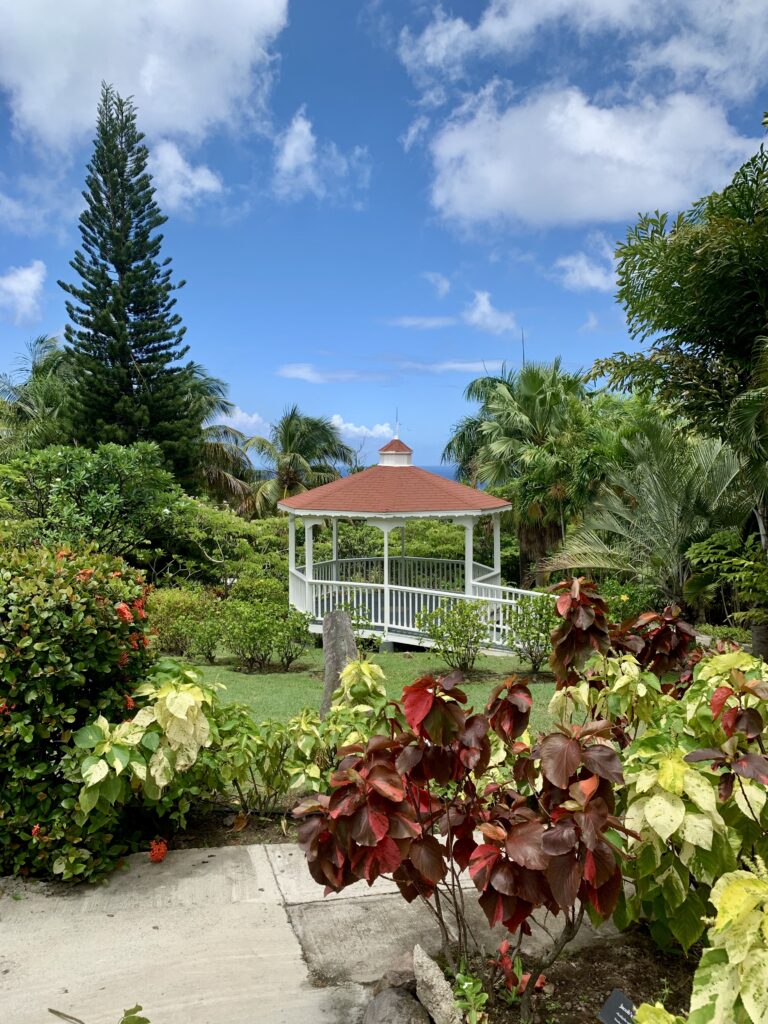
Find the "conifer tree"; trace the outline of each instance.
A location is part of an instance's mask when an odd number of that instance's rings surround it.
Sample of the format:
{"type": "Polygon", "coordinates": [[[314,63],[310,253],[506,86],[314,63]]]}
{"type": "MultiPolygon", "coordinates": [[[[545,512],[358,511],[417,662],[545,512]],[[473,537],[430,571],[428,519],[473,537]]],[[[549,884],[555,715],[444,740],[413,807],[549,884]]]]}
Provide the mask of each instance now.
{"type": "Polygon", "coordinates": [[[128,444],[138,441],[156,441],[180,482],[189,483],[195,478],[195,463],[201,439],[201,424],[188,397],[195,384],[193,366],[181,363],[189,348],[183,342],[185,327],[176,311],[174,292],[185,283],[172,281],[170,259],[161,257],[163,215],[155,199],[151,177],[147,170],[148,151],[138,128],[133,100],[121,98],[111,85],[103,84],[98,110],[97,131],[83,194],[86,204],[79,221],[81,245],[70,264],[79,278],[78,284],[58,283],[71,297],[65,304],[70,321],[64,331],[73,361],[73,384],[66,411],[68,434],[74,442],[90,446],[105,442],[128,444]]]}

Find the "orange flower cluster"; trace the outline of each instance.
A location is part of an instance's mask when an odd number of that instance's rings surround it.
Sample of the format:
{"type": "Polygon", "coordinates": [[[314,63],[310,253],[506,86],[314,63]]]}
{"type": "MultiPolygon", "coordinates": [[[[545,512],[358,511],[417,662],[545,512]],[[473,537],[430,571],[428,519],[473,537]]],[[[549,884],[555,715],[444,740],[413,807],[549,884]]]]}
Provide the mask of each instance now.
{"type": "Polygon", "coordinates": [[[168,842],[164,839],[161,838],[151,841],[150,846],[149,858],[152,863],[161,863],[166,857],[168,850],[168,842]]]}

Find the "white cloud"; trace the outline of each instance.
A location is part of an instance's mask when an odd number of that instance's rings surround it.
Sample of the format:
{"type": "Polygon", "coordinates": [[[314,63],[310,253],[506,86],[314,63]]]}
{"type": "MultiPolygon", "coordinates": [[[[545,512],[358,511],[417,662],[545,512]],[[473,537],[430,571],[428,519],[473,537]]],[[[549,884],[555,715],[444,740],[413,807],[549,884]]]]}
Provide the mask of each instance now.
{"type": "Polygon", "coordinates": [[[449,279],[441,273],[432,271],[426,271],[421,275],[434,287],[437,297],[443,298],[448,294],[451,288],[451,283],[449,279]]]}
{"type": "Polygon", "coordinates": [[[500,89],[492,84],[463,105],[436,135],[431,144],[434,172],[432,203],[443,216],[469,225],[504,220],[530,225],[543,226],[624,220],[645,209],[686,207],[694,198],[726,182],[736,166],[755,150],[759,140],[741,137],[728,123],[720,106],[700,96],[676,93],[658,101],[650,98],[601,106],[576,88],[543,90],[506,105],[499,96],[500,89]]]}
{"type": "Polygon", "coordinates": [[[400,137],[400,141],[406,153],[424,136],[430,124],[430,119],[425,115],[418,115],[410,124],[403,135],[400,137]]]}
{"type": "Polygon", "coordinates": [[[676,85],[703,87],[710,93],[737,100],[752,94],[768,81],[768,36],[764,0],[714,0],[708,4],[698,0],[578,0],[489,0],[473,25],[461,17],[449,17],[440,5],[434,7],[431,19],[419,34],[405,28],[400,35],[399,57],[416,80],[433,91],[435,79],[459,80],[471,59],[526,58],[546,36],[546,31],[570,31],[574,51],[593,44],[602,35],[604,48],[616,52],[623,43],[632,48],[626,62],[639,79],[661,70],[671,74],[676,85]]]}
{"type": "Polygon", "coordinates": [[[423,330],[441,329],[453,325],[457,323],[457,318],[450,316],[403,316],[387,321],[390,326],[423,330]]]}
{"type": "Polygon", "coordinates": [[[314,384],[323,384],[340,381],[367,380],[378,379],[378,375],[354,370],[322,370],[310,363],[291,363],[280,366],[276,372],[278,376],[289,379],[298,380],[314,384]]]}
{"type": "Polygon", "coordinates": [[[495,334],[501,334],[516,329],[516,322],[514,316],[511,312],[505,312],[495,309],[492,305],[489,292],[483,291],[475,291],[473,301],[464,311],[462,315],[463,320],[472,327],[495,334]]]}
{"type": "Polygon", "coordinates": [[[335,427],[345,436],[356,438],[391,438],[394,434],[394,430],[388,422],[375,424],[371,427],[356,424],[344,420],[340,414],[334,414],[331,418],[331,423],[335,427]]]}
{"type": "Polygon", "coordinates": [[[402,362],[400,366],[402,370],[435,374],[456,373],[491,373],[499,371],[502,367],[504,360],[478,360],[472,361],[446,360],[431,363],[410,361],[402,362]]]}
{"type": "Polygon", "coordinates": [[[598,328],[599,324],[598,318],[594,312],[589,311],[583,324],[578,329],[579,333],[590,333],[594,331],[598,328]]]}
{"type": "Polygon", "coordinates": [[[228,415],[221,418],[219,422],[238,430],[245,434],[252,435],[262,435],[269,429],[269,423],[259,413],[249,413],[243,410],[239,406],[235,406],[234,410],[228,415]]]}
{"type": "Polygon", "coordinates": [[[92,135],[100,82],[107,79],[124,95],[134,95],[142,128],[151,136],[183,135],[198,141],[213,128],[264,122],[266,98],[272,78],[271,46],[287,22],[288,0],[223,0],[214,10],[207,0],[143,0],[137,3],[103,3],[99,0],[70,0],[65,4],[53,4],[48,0],[26,0],[22,3],[3,3],[0,33],[0,87],[6,94],[16,130],[60,149],[92,135]]]}
{"type": "Polygon", "coordinates": [[[0,310],[8,313],[17,325],[39,318],[43,287],[46,276],[46,264],[40,260],[33,260],[29,265],[21,267],[12,267],[4,274],[0,275],[0,310]]]}
{"type": "Polygon", "coordinates": [[[356,147],[348,154],[342,153],[333,142],[318,143],[312,124],[303,105],[294,116],[290,124],[275,140],[273,187],[278,198],[295,202],[311,195],[319,199],[330,198],[340,200],[352,197],[367,189],[370,181],[370,162],[367,150],[363,147],[356,147]]]}
{"type": "Polygon", "coordinates": [[[555,262],[554,269],[566,289],[574,291],[595,290],[611,293],[616,289],[616,278],[614,252],[606,236],[599,232],[594,232],[587,239],[588,251],[581,251],[558,258],[555,262]]]}
{"type": "Polygon", "coordinates": [[[204,198],[222,192],[223,187],[220,177],[208,167],[204,165],[193,166],[186,159],[176,144],[168,140],[163,140],[151,149],[150,168],[161,206],[171,210],[183,209],[192,205],[204,198]]]}

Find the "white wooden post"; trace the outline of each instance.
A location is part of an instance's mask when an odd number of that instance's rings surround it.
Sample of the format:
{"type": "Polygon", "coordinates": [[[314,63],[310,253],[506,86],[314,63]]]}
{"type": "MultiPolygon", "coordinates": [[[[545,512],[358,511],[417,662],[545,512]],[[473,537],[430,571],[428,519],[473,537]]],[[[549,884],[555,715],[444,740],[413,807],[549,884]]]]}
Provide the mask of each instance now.
{"type": "Polygon", "coordinates": [[[305,539],[305,577],[307,581],[313,580],[313,533],[315,521],[310,519],[304,521],[305,539]]]}
{"type": "Polygon", "coordinates": [[[474,520],[468,520],[465,524],[465,593],[472,596],[473,590],[473,542],[474,520]]]}
{"type": "Polygon", "coordinates": [[[296,527],[294,515],[288,515],[288,542],[289,564],[289,571],[293,572],[296,568],[296,527]]]}
{"type": "Polygon", "coordinates": [[[501,516],[498,512],[493,518],[493,565],[495,576],[499,577],[495,581],[499,586],[501,582],[501,536],[500,532],[501,522],[501,516]]]}
{"type": "Polygon", "coordinates": [[[390,618],[389,559],[389,547],[388,543],[389,533],[389,529],[384,526],[383,533],[383,575],[384,597],[383,622],[383,638],[387,640],[390,618]]]}
{"type": "Polygon", "coordinates": [[[334,517],[332,520],[332,555],[334,579],[338,579],[338,575],[336,563],[338,559],[338,519],[334,517]]]}

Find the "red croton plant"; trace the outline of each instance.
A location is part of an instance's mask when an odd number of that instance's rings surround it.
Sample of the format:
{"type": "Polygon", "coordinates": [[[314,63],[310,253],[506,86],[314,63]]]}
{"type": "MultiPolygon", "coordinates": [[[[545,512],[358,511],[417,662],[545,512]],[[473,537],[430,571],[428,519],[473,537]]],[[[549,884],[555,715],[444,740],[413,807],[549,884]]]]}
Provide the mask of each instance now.
{"type": "MultiPolygon", "coordinates": [[[[302,820],[298,836],[312,876],[329,894],[363,879],[370,885],[381,875],[391,876],[408,903],[420,897],[434,914],[442,933],[445,956],[454,967],[477,945],[465,909],[466,871],[479,893],[479,902],[490,926],[502,924],[518,947],[530,930],[531,916],[540,907],[564,922],[548,953],[529,969],[534,980],[550,965],[579,928],[585,911],[598,920],[611,916],[621,888],[621,822],[614,814],[613,784],[623,782],[620,758],[607,740],[611,726],[602,720],[542,736],[532,747],[523,741],[533,700],[526,684],[514,677],[494,689],[483,714],[467,708],[458,673],[439,678],[425,676],[404,689],[401,704],[393,704],[389,735],[374,735],[367,744],[340,749],[340,762],[331,780],[332,794],[306,798],[293,813],[302,820]],[[492,730],[509,750],[503,773],[490,769],[492,730]]],[[[530,984],[523,995],[522,1020],[530,1013],[530,984]]],[[[502,971],[510,989],[520,982],[511,971],[502,971]]]]}

